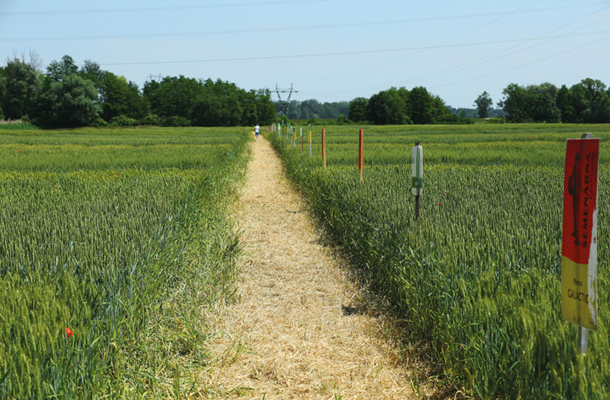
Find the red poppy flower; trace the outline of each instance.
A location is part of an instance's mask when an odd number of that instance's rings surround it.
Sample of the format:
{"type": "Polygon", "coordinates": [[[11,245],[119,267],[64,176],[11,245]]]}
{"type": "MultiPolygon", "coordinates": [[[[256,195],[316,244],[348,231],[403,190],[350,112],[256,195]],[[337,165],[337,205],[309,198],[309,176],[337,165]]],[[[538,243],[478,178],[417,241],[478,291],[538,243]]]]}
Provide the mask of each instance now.
{"type": "Polygon", "coordinates": [[[446,196],[446,193],[443,193],[443,196],[446,196]]]}
{"type": "Polygon", "coordinates": [[[19,153],[22,153],[21,149],[20,151],[19,149],[19,153]]]}
{"type": "Polygon", "coordinates": [[[74,335],[73,331],[68,327],[66,327],[66,332],[67,338],[69,338],[74,335]]]}
{"type": "Polygon", "coordinates": [[[117,174],[114,176],[119,177],[119,175],[117,174]]]}
{"type": "Polygon", "coordinates": [[[442,206],[442,203],[439,203],[439,206],[442,206]]]}

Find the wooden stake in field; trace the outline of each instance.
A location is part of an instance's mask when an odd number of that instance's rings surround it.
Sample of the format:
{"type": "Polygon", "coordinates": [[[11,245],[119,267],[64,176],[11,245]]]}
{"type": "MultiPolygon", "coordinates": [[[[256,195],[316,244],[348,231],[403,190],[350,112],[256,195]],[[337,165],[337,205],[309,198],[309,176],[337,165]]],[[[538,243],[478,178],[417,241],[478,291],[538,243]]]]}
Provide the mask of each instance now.
{"type": "Polygon", "coordinates": [[[296,147],[296,141],[297,137],[296,135],[296,131],[293,126],[292,129],[292,135],[293,143],[293,147],[296,147]]]}
{"type": "Polygon", "coordinates": [[[322,153],[324,168],[325,169],[327,168],[326,157],[326,134],[325,127],[323,127],[322,130],[322,153]]]}
{"type": "Polygon", "coordinates": [[[300,131],[300,133],[302,145],[302,153],[304,153],[304,142],[303,133],[303,129],[301,126],[300,131]]]}
{"type": "Polygon", "coordinates": [[[311,124],[309,124],[309,151],[310,159],[312,156],[312,137],[311,124]]]}
{"type": "Polygon", "coordinates": [[[423,149],[419,142],[415,142],[415,145],[412,149],[412,193],[415,197],[415,220],[419,219],[420,197],[423,193],[423,149]]]}
{"type": "Polygon", "coordinates": [[[567,139],[564,184],[561,279],[562,307],[562,319],[579,325],[577,344],[579,353],[585,353],[588,346],[588,330],[598,330],[597,287],[597,256],[598,182],[599,156],[600,139],[594,138],[589,133],[583,135],[581,139],[567,139]]]}
{"type": "Polygon", "coordinates": [[[362,127],[359,131],[359,150],[358,167],[360,171],[361,181],[363,181],[363,129],[362,127]]]}

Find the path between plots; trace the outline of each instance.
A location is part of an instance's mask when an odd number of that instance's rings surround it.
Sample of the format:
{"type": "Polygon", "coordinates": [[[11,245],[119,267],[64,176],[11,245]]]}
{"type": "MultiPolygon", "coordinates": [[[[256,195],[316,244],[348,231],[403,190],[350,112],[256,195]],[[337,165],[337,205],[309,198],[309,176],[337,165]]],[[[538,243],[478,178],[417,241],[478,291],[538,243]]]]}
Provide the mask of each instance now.
{"type": "Polygon", "coordinates": [[[221,333],[214,342],[213,349],[217,364],[205,379],[212,393],[220,393],[220,397],[245,397],[272,399],[401,399],[417,397],[410,382],[411,373],[397,363],[396,352],[379,337],[378,322],[375,318],[357,313],[351,306],[351,299],[356,292],[343,270],[331,256],[329,249],[323,245],[301,197],[286,180],[280,160],[266,140],[260,137],[252,146],[252,157],[247,174],[247,182],[236,210],[238,224],[241,230],[245,253],[240,262],[241,269],[235,303],[223,306],[217,316],[215,328],[221,333]]]}

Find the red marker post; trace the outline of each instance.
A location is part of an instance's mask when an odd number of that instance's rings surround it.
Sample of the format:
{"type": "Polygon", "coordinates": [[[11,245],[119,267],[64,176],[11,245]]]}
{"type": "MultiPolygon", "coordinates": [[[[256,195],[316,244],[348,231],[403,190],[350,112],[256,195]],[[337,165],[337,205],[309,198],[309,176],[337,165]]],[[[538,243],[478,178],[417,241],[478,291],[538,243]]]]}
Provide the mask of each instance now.
{"type": "Polygon", "coordinates": [[[591,134],[584,134],[581,139],[567,139],[564,185],[562,251],[561,281],[562,301],[562,319],[579,325],[578,346],[579,352],[584,353],[588,346],[588,330],[598,330],[597,291],[597,227],[598,211],[597,207],[599,154],[600,140],[591,138],[591,134]]]}

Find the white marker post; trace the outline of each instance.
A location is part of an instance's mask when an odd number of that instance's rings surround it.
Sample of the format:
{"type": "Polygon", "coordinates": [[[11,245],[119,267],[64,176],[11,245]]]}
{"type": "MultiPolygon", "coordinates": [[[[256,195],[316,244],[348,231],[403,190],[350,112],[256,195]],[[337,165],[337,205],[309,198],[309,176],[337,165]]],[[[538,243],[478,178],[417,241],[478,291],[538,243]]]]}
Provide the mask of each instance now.
{"type": "Polygon", "coordinates": [[[278,134],[278,138],[282,139],[281,138],[281,123],[278,122],[277,129],[278,134]]]}
{"type": "Polygon", "coordinates": [[[419,142],[415,142],[415,145],[412,149],[412,193],[415,197],[415,220],[419,219],[420,197],[423,193],[423,149],[419,142]]]}

